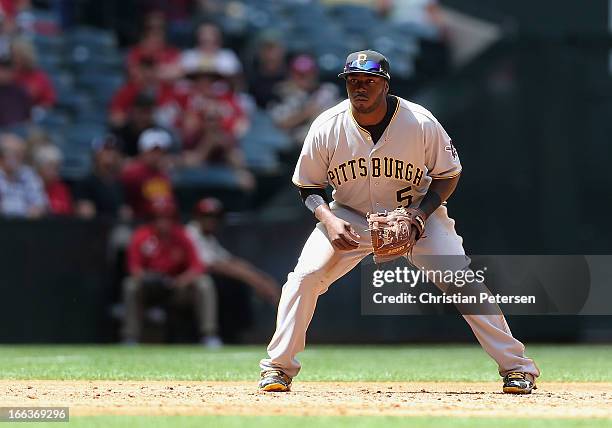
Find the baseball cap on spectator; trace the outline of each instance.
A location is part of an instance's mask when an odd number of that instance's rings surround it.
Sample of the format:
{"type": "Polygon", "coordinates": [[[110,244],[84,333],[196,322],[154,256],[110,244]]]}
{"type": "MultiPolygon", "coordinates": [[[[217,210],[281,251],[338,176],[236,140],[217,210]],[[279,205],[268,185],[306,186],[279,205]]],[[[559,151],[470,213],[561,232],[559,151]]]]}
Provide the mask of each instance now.
{"type": "Polygon", "coordinates": [[[224,212],[224,208],[222,202],[216,198],[208,197],[200,200],[195,204],[193,212],[195,216],[221,216],[224,212]]]}
{"type": "Polygon", "coordinates": [[[158,148],[164,150],[166,150],[170,148],[172,144],[172,138],[170,134],[166,131],[160,128],[151,128],[142,132],[139,138],[138,143],[139,151],[144,152],[152,150],[158,148]]]}
{"type": "Polygon", "coordinates": [[[219,73],[223,76],[231,76],[235,75],[241,71],[240,64],[232,60],[230,57],[222,55],[217,55],[216,62],[216,66],[219,73]]]}
{"type": "Polygon", "coordinates": [[[315,61],[312,57],[308,55],[303,54],[295,57],[291,62],[290,68],[293,72],[301,74],[306,74],[311,73],[317,70],[317,66],[315,61]]]}
{"type": "Polygon", "coordinates": [[[208,75],[221,76],[222,74],[221,70],[215,57],[205,58],[196,58],[194,57],[185,61],[183,65],[184,66],[185,74],[187,78],[196,78],[203,75],[208,75]]]}
{"type": "Polygon", "coordinates": [[[99,152],[103,150],[119,150],[119,144],[117,138],[111,134],[107,134],[107,135],[95,137],[92,141],[91,146],[93,152],[99,152]]]}

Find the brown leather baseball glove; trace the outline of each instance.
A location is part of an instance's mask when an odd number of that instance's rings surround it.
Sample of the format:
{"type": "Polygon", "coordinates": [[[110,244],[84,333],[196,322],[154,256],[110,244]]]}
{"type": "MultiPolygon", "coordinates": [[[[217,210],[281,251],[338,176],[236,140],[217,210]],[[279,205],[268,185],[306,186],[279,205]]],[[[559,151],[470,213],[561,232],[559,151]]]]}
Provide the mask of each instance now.
{"type": "Polygon", "coordinates": [[[367,219],[369,228],[374,252],[374,262],[379,263],[386,262],[409,253],[416,242],[423,234],[425,227],[425,216],[420,210],[412,208],[398,208],[390,212],[367,213],[367,219]]]}

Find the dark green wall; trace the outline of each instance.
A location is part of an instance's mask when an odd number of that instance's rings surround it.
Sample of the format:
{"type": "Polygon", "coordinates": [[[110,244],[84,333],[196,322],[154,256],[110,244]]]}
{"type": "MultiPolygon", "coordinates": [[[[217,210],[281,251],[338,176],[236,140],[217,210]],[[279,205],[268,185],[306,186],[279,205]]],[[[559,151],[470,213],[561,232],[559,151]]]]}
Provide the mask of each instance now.
{"type": "Polygon", "coordinates": [[[0,342],[78,342],[99,341],[108,335],[108,325],[104,315],[108,310],[109,280],[106,262],[106,224],[83,222],[73,220],[13,221],[2,220],[0,227],[0,342]]]}
{"type": "Polygon", "coordinates": [[[568,0],[502,0],[498,1],[484,0],[441,0],[441,4],[468,14],[500,24],[508,31],[534,35],[541,37],[553,37],[574,34],[586,35],[601,34],[607,32],[608,20],[608,0],[588,0],[584,1],[568,0]]]}

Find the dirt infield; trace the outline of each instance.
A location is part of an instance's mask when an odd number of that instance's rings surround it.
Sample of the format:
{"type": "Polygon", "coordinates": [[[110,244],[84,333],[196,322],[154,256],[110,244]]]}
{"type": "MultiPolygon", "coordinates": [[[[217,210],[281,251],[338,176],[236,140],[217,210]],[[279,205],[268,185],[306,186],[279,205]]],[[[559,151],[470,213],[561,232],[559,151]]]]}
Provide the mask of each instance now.
{"type": "Polygon", "coordinates": [[[232,415],[341,415],[463,416],[564,417],[572,418],[595,417],[612,417],[612,383],[543,383],[531,396],[513,396],[500,393],[500,383],[483,383],[383,382],[296,382],[291,393],[259,393],[254,382],[190,382],[168,381],[0,381],[0,406],[70,406],[72,415],[127,414],[134,415],[202,415],[209,414],[232,415]]]}

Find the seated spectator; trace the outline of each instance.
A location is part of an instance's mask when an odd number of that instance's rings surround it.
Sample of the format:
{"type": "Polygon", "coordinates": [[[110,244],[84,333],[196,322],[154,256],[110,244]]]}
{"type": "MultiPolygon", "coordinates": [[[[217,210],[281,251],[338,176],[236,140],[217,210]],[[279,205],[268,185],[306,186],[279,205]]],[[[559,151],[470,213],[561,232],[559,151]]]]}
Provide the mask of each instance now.
{"type": "Polygon", "coordinates": [[[220,331],[224,341],[233,342],[241,342],[241,333],[253,323],[252,291],[256,292],[259,296],[271,305],[276,306],[280,293],[280,286],[274,279],[245,260],[232,254],[219,243],[216,236],[219,231],[224,214],[221,202],[214,198],[204,198],[197,203],[194,208],[193,218],[186,228],[187,232],[195,246],[201,261],[206,265],[216,287],[219,301],[220,331]]]}
{"type": "Polygon", "coordinates": [[[93,168],[90,174],[78,184],[75,192],[76,200],[76,214],[80,217],[88,219],[98,217],[127,221],[132,218],[132,211],[125,201],[123,186],[120,180],[120,176],[122,161],[117,139],[112,135],[95,138],[92,144],[93,168]]]}
{"type": "Polygon", "coordinates": [[[130,80],[117,90],[111,101],[109,119],[111,126],[117,128],[126,125],[140,96],[147,96],[154,101],[153,120],[159,126],[171,127],[175,125],[180,110],[179,93],[172,82],[160,80],[158,66],[152,57],[142,57],[137,64],[134,64],[130,80]]]}
{"type": "Polygon", "coordinates": [[[60,167],[62,160],[62,155],[59,149],[53,145],[47,145],[38,148],[34,154],[34,161],[37,171],[43,182],[48,201],[48,210],[49,214],[58,215],[69,215],[73,214],[72,197],[69,188],[62,180],[60,176],[60,167]]]}
{"type": "Polygon", "coordinates": [[[0,57],[0,127],[4,127],[22,123],[29,120],[31,115],[32,102],[31,98],[25,89],[20,86],[15,80],[14,64],[11,57],[0,57]]]}
{"type": "Polygon", "coordinates": [[[183,152],[183,164],[188,167],[198,167],[204,164],[219,164],[232,168],[236,174],[239,185],[242,189],[249,191],[255,187],[255,180],[252,174],[246,169],[244,157],[239,144],[239,138],[245,133],[248,126],[248,118],[241,106],[238,96],[233,92],[229,83],[218,71],[213,65],[201,67],[188,73],[188,77],[193,81],[189,96],[185,99],[181,127],[181,132],[183,152]]]}
{"type": "Polygon", "coordinates": [[[215,24],[206,22],[199,25],[196,32],[197,44],[195,48],[188,50],[182,54],[181,63],[184,72],[187,73],[197,67],[204,64],[215,64],[220,74],[229,78],[237,76],[242,70],[242,66],[236,54],[231,50],[222,47],[223,43],[221,29],[215,24]]]}
{"type": "Polygon", "coordinates": [[[2,17],[3,25],[6,25],[6,31],[13,34],[32,34],[36,33],[43,34],[53,34],[58,31],[58,27],[53,23],[47,21],[39,22],[33,14],[32,0],[0,0],[0,16],[2,17]]]}
{"type": "Polygon", "coordinates": [[[141,61],[146,58],[152,59],[155,65],[158,66],[160,79],[171,80],[177,78],[180,74],[180,62],[181,58],[180,51],[167,43],[166,36],[166,21],[163,13],[155,11],[146,15],[142,35],[140,42],[129,50],[127,57],[127,62],[129,75],[133,78],[141,61]]]}
{"type": "Polygon", "coordinates": [[[226,80],[222,76],[214,64],[200,66],[188,72],[187,76],[193,81],[190,92],[184,103],[184,110],[181,127],[184,153],[188,165],[198,165],[204,162],[223,163],[240,167],[242,163],[241,153],[236,140],[246,131],[248,124],[248,118],[242,109],[238,98],[226,80]]]}
{"type": "Polygon", "coordinates": [[[143,320],[142,315],[145,304],[155,303],[175,307],[188,305],[194,307],[198,320],[198,325],[203,344],[210,347],[218,347],[222,344],[217,334],[217,298],[214,286],[209,276],[204,275],[204,267],[197,255],[196,251],[183,226],[175,221],[176,211],[173,204],[162,203],[153,205],[151,212],[153,218],[151,222],[138,228],[133,235],[128,248],[127,261],[129,276],[123,282],[123,300],[125,308],[125,315],[122,336],[125,343],[137,343],[141,338],[143,320]]]}
{"type": "Polygon", "coordinates": [[[285,55],[285,49],[281,41],[279,36],[273,33],[267,33],[259,40],[253,69],[248,72],[248,85],[249,91],[253,96],[258,107],[265,109],[270,102],[278,101],[274,90],[277,84],[286,79],[287,73],[285,55]]]}
{"type": "Polygon", "coordinates": [[[223,204],[215,198],[204,198],[197,202],[194,208],[193,219],[187,226],[187,232],[194,243],[201,261],[207,266],[210,273],[240,281],[249,286],[264,299],[275,306],[280,296],[280,286],[277,281],[245,260],[232,254],[221,245],[216,236],[219,231],[223,216],[223,204]]]}
{"type": "Polygon", "coordinates": [[[41,128],[36,126],[31,126],[33,127],[28,127],[28,132],[25,140],[26,142],[26,163],[30,164],[34,164],[34,154],[39,148],[48,146],[54,144],[50,136],[46,131],[41,128]]]}
{"type": "Polygon", "coordinates": [[[139,154],[138,145],[138,141],[142,132],[150,128],[156,127],[154,115],[155,109],[155,99],[149,94],[145,93],[141,93],[136,96],[133,105],[124,124],[120,126],[114,126],[111,128],[114,136],[119,140],[119,145],[123,154],[129,157],[133,157],[139,154]]]}
{"type": "Polygon", "coordinates": [[[313,58],[307,55],[300,55],[292,60],[290,67],[290,75],[287,81],[279,83],[275,89],[278,102],[272,104],[269,110],[272,118],[277,126],[288,131],[298,146],[302,145],[311,123],[321,113],[339,102],[339,95],[336,86],[330,83],[320,83],[318,77],[318,68],[313,58]]]}
{"type": "Polygon", "coordinates": [[[34,106],[46,109],[50,108],[54,105],[56,98],[56,94],[51,81],[48,76],[44,71],[37,67],[36,60],[36,54],[34,46],[28,41],[24,39],[20,39],[13,42],[12,47],[12,52],[15,69],[15,81],[20,85],[27,90],[34,106]]]}
{"type": "Polygon", "coordinates": [[[25,152],[25,142],[18,136],[11,134],[2,134],[0,138],[0,214],[4,216],[15,217],[36,218],[40,217],[45,213],[47,205],[47,199],[45,195],[42,180],[30,167],[24,164],[25,152]]]}
{"type": "Polygon", "coordinates": [[[22,33],[30,33],[32,28],[31,24],[33,20],[29,10],[31,5],[29,0],[0,0],[0,56],[6,56],[10,54],[12,39],[22,33]]]}
{"type": "Polygon", "coordinates": [[[125,192],[126,200],[133,212],[135,219],[144,220],[151,216],[154,205],[174,203],[175,199],[171,182],[166,170],[166,154],[172,143],[171,135],[166,131],[158,128],[152,128],[143,132],[139,139],[139,156],[125,167],[121,177],[125,192]]]}

